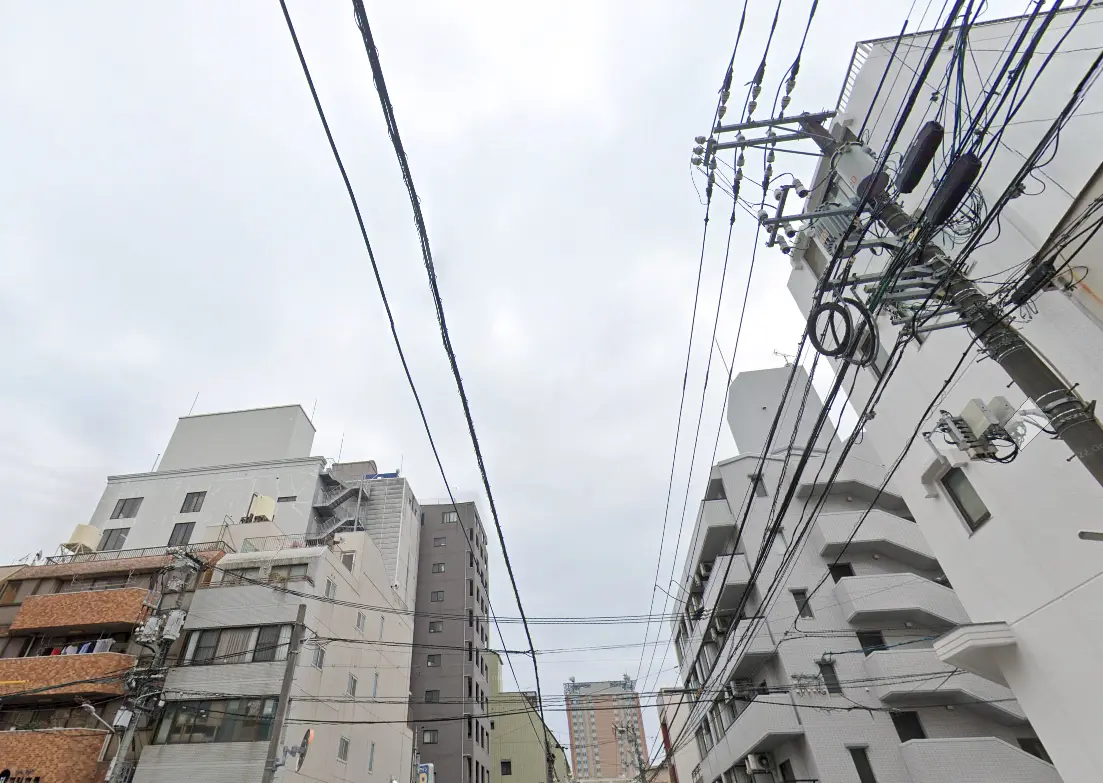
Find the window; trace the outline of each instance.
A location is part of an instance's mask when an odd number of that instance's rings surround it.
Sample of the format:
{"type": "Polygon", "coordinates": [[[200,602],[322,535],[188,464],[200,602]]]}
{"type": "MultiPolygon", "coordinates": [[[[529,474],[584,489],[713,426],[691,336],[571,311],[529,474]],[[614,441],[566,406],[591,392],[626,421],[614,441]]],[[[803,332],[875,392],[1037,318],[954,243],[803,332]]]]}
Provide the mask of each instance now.
{"type": "Polygon", "coordinates": [[[20,582],[8,582],[3,587],[3,589],[0,593],[0,605],[6,605],[15,603],[20,584],[20,582]]]}
{"type": "Polygon", "coordinates": [[[941,479],[941,484],[954,505],[963,518],[970,530],[975,531],[991,518],[991,514],[961,468],[951,468],[941,479]]]}
{"type": "Polygon", "coordinates": [[[350,740],[347,738],[342,736],[339,740],[337,752],[337,759],[342,762],[347,762],[348,760],[350,745],[350,740]]]}
{"type": "Polygon", "coordinates": [[[429,633],[441,633],[443,630],[443,621],[429,621],[429,633]]]}
{"type": "Polygon", "coordinates": [[[291,633],[291,625],[273,625],[271,626],[198,630],[189,633],[180,662],[184,665],[199,665],[281,661],[286,659],[291,633]]]}
{"type": "Polygon", "coordinates": [[[917,712],[911,711],[893,712],[890,716],[899,736],[901,742],[907,742],[914,739],[926,739],[926,735],[921,723],[917,712]]]}
{"type": "Polygon", "coordinates": [[[424,699],[425,703],[439,703],[440,699],[440,690],[426,690],[424,699]]]}
{"type": "Polygon", "coordinates": [[[372,698],[376,698],[378,696],[379,674],[374,672],[373,677],[372,694],[372,698]]]}
{"type": "Polygon", "coordinates": [[[803,589],[799,589],[791,591],[798,610],[799,617],[808,618],[813,618],[814,616],[809,600],[808,591],[803,589]]]}
{"type": "Polygon", "coordinates": [[[707,486],[704,501],[721,500],[726,499],[725,489],[721,478],[711,478],[707,486]]]}
{"type": "Polygon", "coordinates": [[[459,516],[457,512],[454,511],[444,512],[443,519],[443,523],[459,523],[459,516]]]}
{"type": "Polygon", "coordinates": [[[189,642],[189,648],[194,643],[193,651],[189,661],[192,665],[211,663],[218,645],[219,630],[209,630],[204,631],[192,632],[189,642]]]}
{"type": "Polygon", "coordinates": [[[356,621],[356,627],[359,632],[363,633],[365,629],[366,619],[366,615],[362,612],[358,610],[356,621]]]}
{"type": "Polygon", "coordinates": [[[1038,738],[1025,737],[1021,737],[1016,739],[1020,746],[1025,752],[1029,753],[1046,762],[1052,764],[1052,761],[1046,750],[1038,738]]]}
{"type": "Polygon", "coordinates": [[[422,744],[437,744],[438,740],[438,730],[434,729],[423,729],[422,740],[422,744]]]}
{"type": "Polygon", "coordinates": [[[336,582],[329,578],[327,578],[325,588],[325,598],[332,599],[336,597],[337,587],[336,582]]]}
{"type": "Polygon", "coordinates": [[[297,500],[297,496],[279,496],[277,499],[277,503],[295,502],[297,500]]]}
{"type": "Polygon", "coordinates": [[[122,549],[130,528],[117,528],[104,531],[98,548],[99,551],[116,551],[122,549]]]}
{"type": "Polygon", "coordinates": [[[427,657],[427,667],[441,667],[441,654],[428,654],[427,657]]]}
{"type": "Polygon", "coordinates": [[[354,675],[350,674],[348,676],[347,689],[346,694],[355,697],[358,683],[357,679],[354,675]]]}
{"type": "Polygon", "coordinates": [[[868,631],[864,632],[857,632],[856,634],[860,646],[866,656],[874,652],[885,648],[886,642],[882,633],[878,631],[868,631]]]}
{"type": "Polygon", "coordinates": [[[369,753],[368,766],[368,772],[372,772],[374,765],[375,744],[373,741],[370,745],[369,753]]]}
{"type": "Polygon", "coordinates": [[[110,519],[125,519],[134,518],[137,514],[143,499],[141,496],[136,498],[123,498],[118,500],[111,515],[110,519]]]}
{"type": "Polygon", "coordinates": [[[444,602],[444,591],[432,591],[430,597],[430,602],[444,602]]]}
{"type": "Polygon", "coordinates": [[[878,783],[873,771],[868,756],[867,748],[861,747],[859,748],[849,748],[850,753],[859,777],[860,783],[878,783]]]}
{"type": "Polygon", "coordinates": [[[818,666],[828,693],[835,694],[840,694],[843,692],[833,663],[819,662],[818,666]]]}
{"type": "Polygon", "coordinates": [[[435,537],[433,540],[433,547],[445,547],[447,539],[446,537],[435,537]]]}
{"type": "Polygon", "coordinates": [[[791,762],[788,760],[784,760],[778,767],[783,783],[795,783],[796,779],[794,771],[791,762]]]}
{"type": "Polygon", "coordinates": [[[288,645],[290,641],[290,626],[271,626],[261,627],[258,634],[254,654],[252,660],[256,662],[268,662],[286,659],[288,645]]]}
{"type": "Polygon", "coordinates": [[[269,579],[277,581],[289,581],[292,579],[302,579],[308,577],[308,564],[304,563],[296,564],[273,565],[269,571],[269,579]]]}
{"type": "Polygon", "coordinates": [[[321,647],[316,647],[313,653],[312,664],[315,668],[319,669],[323,668],[325,656],[325,649],[321,647]]]}
{"type": "Polygon", "coordinates": [[[445,563],[441,562],[439,563],[432,563],[432,573],[445,573],[445,563]]]}
{"type": "Polygon", "coordinates": [[[355,552],[347,552],[342,555],[342,563],[351,573],[354,569],[355,557],[355,552]]]}
{"type": "Polygon", "coordinates": [[[168,546],[172,547],[183,546],[189,543],[195,525],[194,521],[193,522],[179,523],[175,524],[168,543],[168,546]]]}
{"type": "Polygon", "coordinates": [[[220,581],[220,585],[234,585],[247,584],[260,579],[260,571],[259,567],[251,567],[249,568],[230,568],[224,569],[222,577],[220,581]]]}
{"type": "Polygon", "coordinates": [[[829,566],[829,572],[834,582],[838,583],[840,579],[854,576],[855,572],[851,564],[847,563],[836,563],[829,566]]]}
{"type": "Polygon", "coordinates": [[[158,744],[174,744],[224,742],[257,742],[269,740],[278,699],[272,698],[244,698],[238,699],[174,702],[167,705],[153,741],[158,744]]]}
{"type": "Polygon", "coordinates": [[[200,512],[207,492],[203,491],[201,492],[191,492],[187,493],[179,513],[196,513],[200,512]]]}
{"type": "Polygon", "coordinates": [[[766,497],[768,493],[765,486],[762,474],[755,473],[748,476],[751,481],[756,497],[766,497]]]}

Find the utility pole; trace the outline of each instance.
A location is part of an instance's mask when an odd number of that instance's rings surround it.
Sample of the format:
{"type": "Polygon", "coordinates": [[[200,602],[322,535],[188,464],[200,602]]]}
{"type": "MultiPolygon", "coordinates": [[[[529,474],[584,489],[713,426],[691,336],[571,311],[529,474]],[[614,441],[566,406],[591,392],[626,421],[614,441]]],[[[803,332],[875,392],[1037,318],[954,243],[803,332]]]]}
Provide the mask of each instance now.
{"type": "Polygon", "coordinates": [[[297,617],[290,636],[284,674],[276,712],[273,721],[261,783],[272,783],[276,769],[282,760],[280,752],[282,735],[290,700],[290,691],[301,646],[307,606],[302,602],[298,608],[297,617]]]}
{"type": "Polygon", "coordinates": [[[630,724],[623,725],[614,724],[614,731],[619,735],[628,737],[633,746],[637,761],[638,776],[640,783],[646,783],[645,772],[645,765],[640,744],[639,738],[634,726],[630,724]]]}
{"type": "MultiPolygon", "coordinates": [[[[919,329],[923,331],[960,325],[967,328],[991,358],[1001,365],[1015,384],[1043,410],[1054,432],[1073,451],[1069,461],[1077,459],[1099,484],[1103,486],[1103,427],[1095,416],[1095,403],[1085,403],[1019,333],[976,285],[956,268],[956,263],[933,242],[928,242],[902,265],[897,289],[907,288],[907,278],[923,271],[929,287],[916,297],[903,290],[896,291],[898,301],[908,299],[937,302],[943,312],[955,313],[957,320],[919,329]]],[[[857,217],[854,207],[863,201],[870,207],[871,219],[888,229],[899,242],[911,239],[917,227],[916,221],[895,203],[881,197],[871,176],[877,169],[876,160],[847,129],[843,141],[839,141],[821,124],[835,115],[833,111],[716,127],[714,134],[737,133],[735,142],[711,143],[708,154],[714,155],[717,150],[772,146],[782,141],[811,139],[826,158],[833,156],[840,186],[852,193],[853,204],[844,208],[782,217],[783,203],[779,203],[777,216],[759,215],[762,225],[772,230],[770,244],[779,244],[786,253],[789,247],[777,233],[778,227],[796,219],[822,219],[837,215],[847,220],[857,217]],[[741,131],[770,126],[770,131],[765,138],[747,140],[741,131]],[[794,133],[774,134],[772,127],[799,126],[794,133]]],[[[877,274],[860,279],[824,281],[825,286],[840,289],[862,282],[874,282],[877,274]]]]}
{"type": "Polygon", "coordinates": [[[115,728],[125,728],[117,749],[105,776],[106,783],[123,783],[129,778],[130,766],[123,760],[134,739],[142,713],[149,714],[155,711],[164,689],[165,663],[172,644],[181,635],[186,614],[181,606],[190,579],[201,572],[205,564],[185,551],[179,550],[173,553],[173,563],[161,573],[161,590],[155,611],[135,635],[153,651],[153,658],[149,667],[135,671],[128,677],[130,690],[135,695],[128,700],[128,706],[120,710],[115,719],[115,728]],[[163,607],[164,593],[170,588],[176,592],[175,607],[166,612],[163,607]]]}

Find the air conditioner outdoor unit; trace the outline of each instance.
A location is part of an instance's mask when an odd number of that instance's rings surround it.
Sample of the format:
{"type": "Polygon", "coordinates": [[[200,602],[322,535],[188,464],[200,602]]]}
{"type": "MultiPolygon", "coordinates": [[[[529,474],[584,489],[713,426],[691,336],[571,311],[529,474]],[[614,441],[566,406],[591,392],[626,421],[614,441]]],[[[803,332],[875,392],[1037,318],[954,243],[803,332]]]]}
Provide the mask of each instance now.
{"type": "Polygon", "coordinates": [[[719,617],[715,619],[715,627],[716,633],[722,635],[727,633],[731,627],[731,620],[728,618],[721,618],[719,617]]]}
{"type": "Polygon", "coordinates": [[[698,573],[701,578],[707,580],[712,571],[714,563],[712,562],[701,562],[698,567],[698,573]]]}
{"type": "Polygon", "coordinates": [[[745,760],[745,768],[748,774],[752,775],[758,773],[770,772],[772,769],[772,759],[770,755],[765,753],[748,755],[745,760]]]}

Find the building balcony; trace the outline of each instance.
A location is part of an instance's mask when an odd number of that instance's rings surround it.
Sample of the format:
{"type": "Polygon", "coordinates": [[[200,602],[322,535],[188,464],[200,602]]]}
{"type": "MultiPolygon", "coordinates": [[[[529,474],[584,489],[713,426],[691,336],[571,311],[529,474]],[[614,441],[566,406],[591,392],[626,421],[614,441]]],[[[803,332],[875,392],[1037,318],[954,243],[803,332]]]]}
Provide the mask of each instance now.
{"type": "Polygon", "coordinates": [[[870,679],[883,681],[872,685],[873,692],[887,705],[902,707],[938,706],[956,704],[997,722],[1009,725],[1023,724],[1026,720],[1025,715],[1009,689],[942,662],[932,648],[914,649],[890,649],[871,653],[865,660],[870,679]]]}
{"type": "Polygon", "coordinates": [[[706,611],[713,610],[718,616],[725,617],[725,612],[736,609],[742,596],[750,584],[750,570],[745,554],[740,553],[733,555],[718,556],[714,561],[702,601],[706,611]]]}
{"type": "Polygon", "coordinates": [[[279,694],[286,666],[286,660],[277,661],[203,665],[177,666],[169,669],[165,679],[165,691],[167,699],[187,699],[191,693],[215,692],[232,696],[252,696],[260,694],[279,694]]]}
{"type": "Polygon", "coordinates": [[[825,514],[818,515],[812,534],[812,543],[826,560],[834,560],[844,552],[864,554],[878,554],[917,568],[934,569],[938,567],[938,562],[916,523],[882,510],[872,510],[862,523],[862,511],[825,514]]]}
{"type": "Polygon", "coordinates": [[[691,553],[691,560],[694,570],[699,563],[713,561],[721,555],[736,526],[734,518],[725,499],[702,501],[697,523],[697,536],[699,543],[695,554],[691,553]]]}
{"type": "Polygon", "coordinates": [[[894,624],[910,622],[929,627],[945,627],[968,623],[968,617],[954,591],[927,579],[910,573],[896,573],[879,575],[844,577],[834,586],[837,602],[850,623],[860,622],[894,624]]]}
{"type": "Polygon", "coordinates": [[[11,624],[9,632],[44,632],[72,629],[109,631],[130,629],[144,621],[151,605],[155,603],[156,597],[149,589],[137,587],[93,591],[73,592],[31,596],[25,598],[18,613],[11,624]]]}
{"type": "Polygon", "coordinates": [[[768,751],[786,742],[803,736],[805,730],[798,720],[796,708],[782,702],[787,698],[783,695],[762,696],[750,703],[709,751],[700,765],[704,781],[714,780],[735,763],[752,753],[768,751]]]}
{"type": "Polygon", "coordinates": [[[132,783],[174,783],[196,777],[201,769],[203,779],[213,781],[259,781],[263,778],[268,742],[220,742],[216,743],[147,745],[143,750],[132,779],[132,783]]]}
{"type": "MultiPolygon", "coordinates": [[[[730,634],[731,640],[729,644],[739,645],[735,650],[736,662],[732,677],[744,677],[749,676],[760,670],[762,666],[776,654],[777,646],[767,621],[763,620],[756,626],[753,636],[743,641],[743,622],[730,634]]],[[[727,651],[722,654],[727,655],[727,651]]]]}
{"type": "Polygon", "coordinates": [[[96,653],[0,659],[0,699],[10,694],[56,686],[25,697],[4,698],[6,704],[20,699],[24,701],[59,696],[118,696],[124,693],[124,674],[134,666],[135,656],[118,653],[96,653]]]}
{"type": "Polygon", "coordinates": [[[0,767],[13,771],[20,770],[24,780],[63,781],[67,783],[99,783],[104,780],[107,763],[97,761],[107,730],[71,729],[53,729],[28,731],[0,731],[0,767]]]}
{"type": "Polygon", "coordinates": [[[904,761],[910,773],[913,783],[945,783],[950,780],[956,783],[1061,783],[1062,779],[1052,765],[1000,739],[993,737],[971,737],[973,738],[921,739],[907,741],[900,746],[904,761]]]}

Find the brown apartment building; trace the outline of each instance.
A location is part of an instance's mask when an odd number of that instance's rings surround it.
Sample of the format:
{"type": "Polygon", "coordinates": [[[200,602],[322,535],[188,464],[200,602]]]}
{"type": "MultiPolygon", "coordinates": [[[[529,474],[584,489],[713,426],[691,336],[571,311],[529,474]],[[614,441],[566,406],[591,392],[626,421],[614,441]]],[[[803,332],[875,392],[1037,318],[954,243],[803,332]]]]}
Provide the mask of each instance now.
{"type": "MultiPolygon", "coordinates": [[[[123,703],[129,672],[149,661],[151,651],[137,642],[135,632],[164,599],[186,609],[197,584],[174,584],[161,578],[173,560],[166,547],[142,549],[82,552],[47,558],[45,563],[8,569],[0,586],[0,778],[37,783],[90,783],[103,780],[121,733],[108,730],[123,703]]],[[[216,563],[228,549],[222,543],[187,545],[186,550],[208,564],[216,563]]],[[[135,735],[136,751],[147,741],[150,728],[142,726],[135,735]]],[[[209,568],[197,578],[200,584],[211,579],[209,568]]]]}
{"type": "Polygon", "coordinates": [[[570,734],[572,765],[577,780],[612,779],[631,779],[639,776],[638,758],[647,759],[648,755],[643,728],[639,697],[635,690],[635,683],[626,676],[621,681],[577,682],[572,680],[564,685],[570,734]]]}

